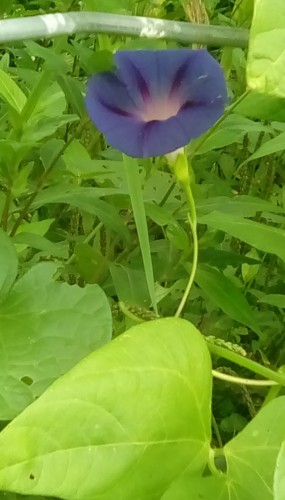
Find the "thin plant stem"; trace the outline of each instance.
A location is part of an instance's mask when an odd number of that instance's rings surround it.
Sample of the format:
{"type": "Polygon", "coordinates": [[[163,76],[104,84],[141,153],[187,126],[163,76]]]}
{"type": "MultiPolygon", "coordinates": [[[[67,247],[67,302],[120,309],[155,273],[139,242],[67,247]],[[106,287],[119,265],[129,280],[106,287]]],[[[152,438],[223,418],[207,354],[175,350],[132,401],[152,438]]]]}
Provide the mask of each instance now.
{"type": "MultiPolygon", "coordinates": [[[[100,221],[86,237],[83,241],[83,244],[87,244],[96,236],[103,226],[103,223],[101,222],[100,221]]],[[[75,261],[76,257],[76,255],[77,254],[73,253],[72,254],[66,262],[65,264],[66,266],[71,264],[75,261]]]]}
{"type": "MultiPolygon", "coordinates": [[[[195,145],[197,146],[192,149],[189,154],[189,158],[191,159],[197,154],[199,154],[199,149],[205,142],[218,128],[223,122],[231,113],[247,96],[250,92],[250,90],[246,90],[235,102],[228,106],[224,113],[220,118],[208,132],[204,134],[203,139],[195,145]]],[[[163,198],[158,205],[163,206],[165,204],[172,192],[175,186],[176,182],[174,181],[170,186],[167,191],[163,198]]]]}
{"type": "Polygon", "coordinates": [[[144,323],[145,321],[144,319],[140,318],[134,314],[130,311],[129,311],[124,302],[120,301],[118,304],[121,311],[124,315],[126,317],[132,320],[136,323],[144,323]]]}
{"type": "Polygon", "coordinates": [[[221,436],[217,422],[213,413],[212,414],[212,426],[214,431],[216,435],[217,440],[220,448],[223,448],[223,444],[221,436]]]}
{"type": "Polygon", "coordinates": [[[9,213],[12,195],[12,190],[11,186],[8,186],[6,193],[4,206],[3,209],[1,221],[2,230],[7,231],[9,218],[9,213]]]}
{"type": "Polygon", "coordinates": [[[186,195],[189,207],[189,211],[188,218],[192,236],[193,246],[193,255],[192,266],[188,282],[186,287],[182,298],[175,314],[175,317],[179,317],[181,314],[184,308],[193,284],[197,268],[198,260],[198,247],[197,224],[197,219],[195,202],[193,196],[192,190],[189,182],[187,183],[183,183],[183,185],[186,195]]]}
{"type": "Polygon", "coordinates": [[[212,372],[213,377],[227,382],[241,385],[254,386],[264,387],[265,386],[276,386],[280,385],[275,381],[271,380],[258,380],[239,377],[226,374],[213,369],[212,372]]]}
{"type": "Polygon", "coordinates": [[[211,343],[212,342],[207,342],[208,348],[211,354],[216,355],[234,363],[255,373],[271,381],[274,381],[281,386],[285,386],[285,375],[279,372],[277,372],[258,363],[225,348],[211,343]]]}

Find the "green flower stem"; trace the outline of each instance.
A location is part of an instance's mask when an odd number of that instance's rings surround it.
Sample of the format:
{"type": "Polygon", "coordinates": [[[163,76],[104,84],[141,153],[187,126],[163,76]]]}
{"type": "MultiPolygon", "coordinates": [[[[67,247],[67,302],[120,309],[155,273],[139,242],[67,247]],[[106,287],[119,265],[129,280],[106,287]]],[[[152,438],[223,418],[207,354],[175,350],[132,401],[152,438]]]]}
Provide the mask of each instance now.
{"type": "Polygon", "coordinates": [[[106,13],[86,12],[69,12],[0,20],[0,43],[4,43],[30,39],[49,38],[65,34],[70,35],[77,33],[85,33],[96,34],[101,33],[132,36],[154,39],[170,39],[179,41],[187,44],[192,43],[214,46],[220,46],[247,47],[249,38],[249,31],[245,29],[224,26],[196,24],[153,18],[106,13]]]}
{"type": "Polygon", "coordinates": [[[285,375],[281,373],[277,372],[265,367],[258,363],[238,354],[227,349],[213,344],[209,342],[206,343],[211,354],[219,356],[232,362],[257,374],[264,377],[264,378],[277,383],[278,385],[285,386],[285,375]]]}
{"type": "Polygon", "coordinates": [[[188,205],[189,208],[188,217],[192,238],[193,246],[193,256],[191,272],[189,278],[185,291],[175,314],[175,317],[179,317],[183,310],[187,300],[193,284],[197,268],[198,258],[198,247],[197,224],[196,208],[191,187],[191,181],[193,176],[193,172],[190,178],[188,162],[184,149],[180,149],[166,155],[166,158],[175,175],[176,179],[182,186],[185,192],[188,205]]]}
{"type": "Polygon", "coordinates": [[[192,236],[193,246],[193,255],[192,266],[188,282],[184,292],[183,296],[175,314],[175,317],[179,317],[183,310],[187,300],[193,284],[197,268],[198,260],[198,247],[197,224],[197,219],[195,202],[193,196],[192,190],[189,182],[183,184],[184,189],[186,194],[189,207],[189,211],[188,218],[192,236]]]}

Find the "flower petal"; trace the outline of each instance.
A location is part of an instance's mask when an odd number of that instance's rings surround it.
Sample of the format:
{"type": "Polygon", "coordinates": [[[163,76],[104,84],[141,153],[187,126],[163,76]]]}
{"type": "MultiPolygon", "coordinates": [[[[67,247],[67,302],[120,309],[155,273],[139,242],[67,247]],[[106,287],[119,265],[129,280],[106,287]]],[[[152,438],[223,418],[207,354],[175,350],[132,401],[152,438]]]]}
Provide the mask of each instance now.
{"type": "Polygon", "coordinates": [[[119,51],[115,56],[118,69],[115,73],[108,72],[95,75],[89,81],[86,99],[87,110],[92,120],[99,130],[105,134],[109,144],[131,156],[137,157],[160,156],[184,146],[192,139],[197,137],[210,128],[223,113],[227,97],[226,86],[222,70],[217,62],[204,50],[182,50],[148,51],[119,51]],[[180,109],[178,103],[182,102],[180,109]]]}
{"type": "Polygon", "coordinates": [[[217,61],[205,50],[189,51],[189,56],[186,64],[180,68],[173,79],[172,94],[178,93],[185,102],[189,101],[199,104],[207,104],[211,105],[216,99],[222,100],[225,106],[227,99],[227,89],[222,69],[217,61]]]}
{"type": "Polygon", "coordinates": [[[142,150],[139,157],[162,156],[188,144],[190,140],[198,137],[209,129],[219,118],[223,114],[224,106],[221,101],[217,101],[212,106],[206,105],[193,105],[179,111],[176,116],[163,121],[155,121],[144,124],[143,133],[141,138],[142,150]]]}
{"type": "Polygon", "coordinates": [[[115,55],[115,60],[120,78],[127,86],[133,100],[139,105],[150,97],[154,98],[168,95],[171,89],[173,80],[178,70],[187,62],[192,51],[188,49],[180,49],[178,50],[153,50],[125,51],[118,51],[115,55]]]}
{"type": "MultiPolygon", "coordinates": [[[[99,73],[92,77],[88,82],[86,101],[87,110],[89,114],[95,116],[94,112],[92,112],[92,108],[98,103],[99,103],[115,113],[122,116],[133,116],[136,110],[135,105],[128,92],[124,84],[120,80],[115,73],[109,72],[105,72],[103,73],[99,73]]],[[[97,124],[92,117],[92,119],[97,126],[97,124]]]]}

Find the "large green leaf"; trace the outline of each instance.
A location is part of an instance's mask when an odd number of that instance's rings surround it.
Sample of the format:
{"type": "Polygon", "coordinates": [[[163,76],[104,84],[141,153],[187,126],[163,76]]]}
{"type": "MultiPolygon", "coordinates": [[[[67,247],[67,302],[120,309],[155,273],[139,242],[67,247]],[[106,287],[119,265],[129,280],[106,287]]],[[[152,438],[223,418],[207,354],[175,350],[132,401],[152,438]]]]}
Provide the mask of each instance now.
{"type": "Polygon", "coordinates": [[[56,266],[51,263],[43,263],[35,266],[17,282],[7,297],[0,305],[0,419],[9,420],[14,417],[45,390],[50,383],[68,370],[89,353],[110,340],[111,336],[111,315],[107,300],[101,289],[96,285],[89,285],[83,289],[75,286],[54,282],[52,277],[56,270],[56,266]]]}
{"type": "Polygon", "coordinates": [[[273,500],[273,480],[275,467],[277,458],[281,445],[285,438],[284,416],[285,412],[285,397],[282,396],[264,407],[250,423],[231,441],[224,448],[226,460],[228,465],[228,470],[227,474],[237,499],[244,498],[250,500],[273,500]],[[244,492],[247,492],[247,497],[244,496],[244,492]]]}
{"type": "Polygon", "coordinates": [[[199,219],[200,223],[206,224],[215,229],[223,231],[238,239],[247,243],[253,247],[262,251],[276,255],[285,261],[285,230],[260,223],[240,217],[218,212],[213,212],[199,219]]]}
{"type": "Polygon", "coordinates": [[[34,403],[5,428],[0,435],[0,488],[25,494],[46,494],[72,500],[80,499],[105,500],[123,499],[159,500],[170,484],[186,467],[196,475],[204,469],[209,453],[210,430],[211,367],[209,354],[203,338],[193,325],[182,319],[164,318],[135,326],[106,346],[90,355],[54,384],[34,403]]]}
{"type": "Polygon", "coordinates": [[[200,286],[209,299],[219,307],[229,316],[233,319],[247,326],[260,335],[260,329],[254,318],[254,313],[246,299],[240,290],[225,276],[219,271],[208,266],[200,265],[196,273],[195,279],[196,283],[200,286]]]}
{"type": "Polygon", "coordinates": [[[162,498],[161,500],[236,500],[254,500],[246,496],[241,496],[237,497],[233,495],[229,482],[225,476],[220,478],[212,476],[206,477],[196,477],[188,473],[180,478],[174,483],[162,498]]]}
{"type": "Polygon", "coordinates": [[[273,401],[260,411],[256,417],[246,426],[244,430],[240,433],[224,447],[225,468],[227,472],[216,476],[200,477],[194,476],[188,471],[172,484],[167,493],[163,496],[162,500],[265,500],[285,500],[284,475],[285,460],[284,447],[285,429],[284,425],[285,397],[281,397],[273,401]],[[273,484],[276,495],[273,494],[273,484]],[[275,470],[277,456],[277,466],[275,470]]]}
{"type": "Polygon", "coordinates": [[[250,35],[249,51],[247,69],[247,78],[248,84],[251,89],[270,94],[279,97],[285,97],[285,80],[284,76],[285,56],[285,4],[284,0],[256,0],[250,35]]]}
{"type": "Polygon", "coordinates": [[[0,300],[4,300],[3,299],[9,291],[15,280],[17,275],[18,261],[16,252],[14,247],[10,239],[6,233],[0,228],[0,300]]]}

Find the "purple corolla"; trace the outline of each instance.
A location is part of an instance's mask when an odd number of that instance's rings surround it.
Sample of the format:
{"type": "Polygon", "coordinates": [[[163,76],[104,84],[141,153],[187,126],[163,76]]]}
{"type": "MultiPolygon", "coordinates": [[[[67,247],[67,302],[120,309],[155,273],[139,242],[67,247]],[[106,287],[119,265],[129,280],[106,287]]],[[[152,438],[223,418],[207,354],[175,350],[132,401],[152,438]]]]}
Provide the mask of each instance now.
{"type": "Polygon", "coordinates": [[[96,127],[104,134],[110,145],[133,157],[147,157],[164,155],[186,145],[190,140],[198,137],[210,128],[223,113],[227,99],[226,85],[222,70],[217,61],[205,50],[177,49],[179,50],[129,51],[118,51],[115,55],[116,71],[101,72],[89,79],[86,100],[87,111],[96,127]]]}

